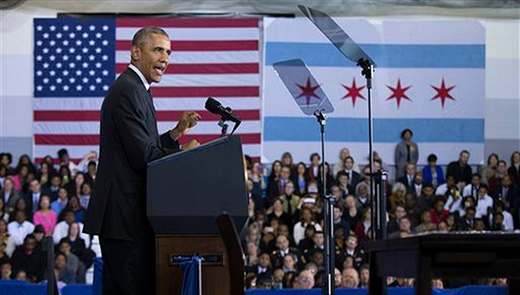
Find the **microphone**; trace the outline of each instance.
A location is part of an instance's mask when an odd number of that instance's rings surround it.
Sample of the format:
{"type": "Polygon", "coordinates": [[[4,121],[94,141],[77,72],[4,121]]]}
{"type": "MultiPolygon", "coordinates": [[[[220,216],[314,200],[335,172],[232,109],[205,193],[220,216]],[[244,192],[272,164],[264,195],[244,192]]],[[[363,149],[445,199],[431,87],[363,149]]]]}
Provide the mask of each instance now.
{"type": "Polygon", "coordinates": [[[241,124],[241,120],[239,117],[232,113],[232,109],[228,107],[223,107],[222,104],[213,98],[209,96],[205,104],[205,109],[214,114],[220,115],[224,121],[231,121],[237,124],[241,124]]]}

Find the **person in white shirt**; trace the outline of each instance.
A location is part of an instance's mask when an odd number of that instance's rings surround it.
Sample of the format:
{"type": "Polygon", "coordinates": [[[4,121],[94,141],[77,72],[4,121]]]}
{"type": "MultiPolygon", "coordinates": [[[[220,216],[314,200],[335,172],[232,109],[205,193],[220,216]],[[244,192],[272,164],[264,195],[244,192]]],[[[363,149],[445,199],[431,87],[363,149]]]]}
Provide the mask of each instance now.
{"type": "Polygon", "coordinates": [[[445,204],[444,209],[449,211],[451,213],[458,211],[462,208],[463,203],[463,199],[460,193],[460,192],[456,186],[452,186],[450,193],[445,204]]]}
{"type": "MultiPolygon", "coordinates": [[[[67,209],[64,210],[68,210],[64,214],[64,220],[58,223],[55,228],[53,234],[53,238],[54,244],[58,244],[62,238],[68,237],[70,223],[71,224],[76,222],[74,212],[67,209]]],[[[89,249],[90,243],[90,238],[88,234],[83,233],[83,223],[77,222],[79,228],[80,236],[85,242],[85,247],[89,249]]]]}
{"type": "Polygon", "coordinates": [[[320,224],[314,222],[313,218],[313,214],[311,209],[304,206],[301,210],[301,221],[300,221],[294,225],[293,230],[293,237],[296,245],[298,245],[301,240],[305,237],[305,229],[307,225],[312,225],[315,227],[316,231],[322,231],[322,226],[321,228],[320,224]]]}
{"type": "Polygon", "coordinates": [[[8,224],[8,232],[14,239],[16,247],[22,245],[24,240],[27,235],[33,233],[35,226],[30,222],[26,220],[26,215],[24,211],[17,211],[15,217],[15,221],[8,224]]]}
{"type": "Polygon", "coordinates": [[[487,194],[487,185],[483,184],[481,184],[479,190],[476,204],[476,218],[483,218],[483,217],[488,215],[488,210],[489,210],[494,207],[493,206],[493,199],[488,195],[487,194]]]}
{"type": "Polygon", "coordinates": [[[464,197],[470,195],[474,197],[475,198],[477,197],[479,189],[481,185],[481,175],[478,173],[476,173],[472,175],[471,183],[465,186],[463,190],[463,195],[464,197]]]}
{"type": "Polygon", "coordinates": [[[513,231],[514,229],[514,224],[512,214],[505,210],[504,209],[504,203],[501,201],[497,201],[495,204],[494,208],[493,213],[489,214],[489,224],[492,225],[494,224],[494,213],[501,213],[503,217],[503,230],[506,231],[513,231]]]}
{"type": "Polygon", "coordinates": [[[446,177],[446,182],[438,186],[435,192],[436,197],[437,196],[442,195],[444,196],[449,189],[450,188],[454,185],[455,185],[454,177],[451,175],[446,177]]]}

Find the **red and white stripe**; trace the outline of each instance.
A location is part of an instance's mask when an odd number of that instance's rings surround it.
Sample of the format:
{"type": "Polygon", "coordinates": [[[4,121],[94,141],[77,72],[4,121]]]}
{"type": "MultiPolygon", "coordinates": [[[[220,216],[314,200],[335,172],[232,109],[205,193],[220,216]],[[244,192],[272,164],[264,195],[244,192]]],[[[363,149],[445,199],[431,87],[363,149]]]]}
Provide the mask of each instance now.
{"type": "MultiPolygon", "coordinates": [[[[220,131],[218,117],[204,110],[204,103],[209,95],[217,99],[224,105],[231,107],[243,121],[237,132],[242,136],[244,153],[254,158],[259,158],[261,141],[260,86],[259,19],[181,18],[118,18],[116,33],[116,76],[125,71],[129,62],[129,52],[132,37],[138,29],[144,26],[157,26],[163,28],[170,35],[172,52],[170,59],[170,64],[163,77],[161,83],[152,85],[152,91],[157,112],[159,132],[164,132],[173,127],[183,111],[194,110],[202,114],[202,120],[182,142],[195,139],[202,143],[218,138],[220,131]]],[[[98,151],[99,139],[99,113],[103,97],[95,98],[46,98],[34,100],[34,155],[37,161],[48,154],[55,157],[58,149],[67,148],[72,159],[79,159],[90,151],[98,151]]]]}

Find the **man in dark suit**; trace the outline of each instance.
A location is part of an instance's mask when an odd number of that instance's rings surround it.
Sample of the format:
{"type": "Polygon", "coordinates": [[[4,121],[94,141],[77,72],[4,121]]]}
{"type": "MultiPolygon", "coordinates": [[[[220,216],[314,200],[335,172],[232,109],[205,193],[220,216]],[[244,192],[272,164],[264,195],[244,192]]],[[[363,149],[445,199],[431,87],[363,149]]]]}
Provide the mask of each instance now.
{"type": "MultiPolygon", "coordinates": [[[[109,90],[104,100],[101,111],[100,153],[98,170],[96,176],[96,187],[89,204],[84,232],[99,235],[103,259],[103,294],[155,294],[155,256],[154,233],[146,214],[146,168],[148,162],[179,150],[178,139],[197,123],[201,116],[194,112],[184,112],[176,127],[159,137],[154,107],[149,89],[152,82],[159,83],[169,63],[170,39],[164,30],[154,27],[146,27],[141,29],[134,35],[131,50],[131,64],[118,78],[109,90]]],[[[197,141],[191,141],[183,147],[190,148],[198,145],[197,141]]]]}
{"type": "Polygon", "coordinates": [[[471,181],[472,175],[473,174],[471,166],[470,167],[468,163],[470,155],[469,151],[463,150],[459,156],[459,160],[454,162],[449,163],[447,170],[447,176],[453,176],[455,180],[455,183],[463,182],[468,185],[471,181]]]}

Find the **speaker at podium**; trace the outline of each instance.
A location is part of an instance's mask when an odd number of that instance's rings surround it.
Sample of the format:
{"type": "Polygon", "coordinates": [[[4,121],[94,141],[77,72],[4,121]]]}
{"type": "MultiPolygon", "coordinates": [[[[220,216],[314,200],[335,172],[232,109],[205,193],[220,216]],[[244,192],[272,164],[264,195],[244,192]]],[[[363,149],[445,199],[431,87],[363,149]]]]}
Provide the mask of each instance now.
{"type": "Polygon", "coordinates": [[[204,295],[219,294],[237,294],[231,289],[243,291],[243,279],[241,288],[236,282],[232,282],[231,278],[244,278],[244,272],[243,253],[240,247],[231,247],[230,244],[239,244],[236,229],[222,231],[228,235],[224,240],[221,234],[222,228],[217,227],[216,217],[226,211],[232,218],[226,226],[234,224],[240,227],[246,222],[248,201],[243,156],[240,137],[237,135],[221,138],[195,148],[175,153],[149,163],[147,170],[147,214],[156,235],[156,286],[157,294],[180,294],[182,281],[181,271],[177,259],[190,257],[198,253],[204,260],[202,264],[202,290],[204,295]],[[226,248],[235,250],[226,252],[226,248]],[[233,263],[233,270],[229,267],[233,263]]]}

